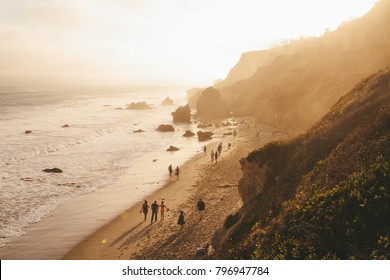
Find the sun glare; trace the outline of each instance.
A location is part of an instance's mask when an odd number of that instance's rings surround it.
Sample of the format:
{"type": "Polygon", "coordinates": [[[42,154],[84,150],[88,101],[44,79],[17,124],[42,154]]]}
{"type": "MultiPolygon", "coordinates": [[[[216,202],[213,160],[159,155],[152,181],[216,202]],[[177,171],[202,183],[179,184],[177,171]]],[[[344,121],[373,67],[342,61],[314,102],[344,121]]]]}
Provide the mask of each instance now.
{"type": "Polygon", "coordinates": [[[363,15],[375,4],[375,0],[347,1],[310,1],[306,0],[286,1],[256,1],[252,0],[236,1],[213,0],[209,1],[122,1],[41,1],[37,3],[30,1],[17,1],[5,0],[0,3],[0,37],[2,41],[0,48],[0,85],[29,84],[181,84],[203,85],[209,84],[212,80],[225,77],[231,67],[236,63],[243,52],[268,48],[272,44],[279,41],[304,36],[320,36],[325,29],[335,30],[341,22],[363,15]]]}

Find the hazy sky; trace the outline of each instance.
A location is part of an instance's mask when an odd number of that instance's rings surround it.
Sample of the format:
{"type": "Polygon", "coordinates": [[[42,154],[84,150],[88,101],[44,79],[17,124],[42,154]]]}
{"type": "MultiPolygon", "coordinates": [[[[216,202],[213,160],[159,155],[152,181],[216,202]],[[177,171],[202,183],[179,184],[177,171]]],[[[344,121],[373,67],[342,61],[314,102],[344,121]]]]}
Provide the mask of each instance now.
{"type": "Polygon", "coordinates": [[[169,85],[176,84],[192,86],[203,86],[211,84],[213,80],[225,78],[230,68],[236,63],[243,52],[268,48],[274,42],[290,38],[297,38],[301,35],[321,35],[326,27],[333,30],[342,22],[364,14],[375,4],[376,0],[193,0],[17,0],[0,0],[0,86],[19,85],[129,85],[169,85]]]}

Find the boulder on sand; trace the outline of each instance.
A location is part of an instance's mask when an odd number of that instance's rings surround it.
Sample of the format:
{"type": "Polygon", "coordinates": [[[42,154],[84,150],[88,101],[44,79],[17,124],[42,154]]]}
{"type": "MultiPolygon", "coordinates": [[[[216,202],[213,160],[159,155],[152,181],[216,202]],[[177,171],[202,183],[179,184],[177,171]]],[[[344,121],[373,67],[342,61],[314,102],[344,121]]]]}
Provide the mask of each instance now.
{"type": "Polygon", "coordinates": [[[177,110],[176,111],[171,113],[173,117],[173,121],[176,122],[183,122],[190,123],[191,121],[191,110],[188,104],[187,106],[177,108],[177,110]]]}
{"type": "Polygon", "coordinates": [[[61,173],[64,171],[60,170],[62,169],[56,168],[47,169],[49,168],[42,170],[43,172],[52,173],[61,173]]]}
{"type": "Polygon", "coordinates": [[[198,140],[202,142],[202,141],[206,141],[212,139],[212,135],[214,134],[213,132],[205,131],[206,132],[199,131],[197,132],[198,138],[198,140]]]}
{"type": "Polygon", "coordinates": [[[175,131],[173,126],[171,125],[161,124],[161,126],[160,124],[156,130],[162,132],[173,132],[175,131]]]}
{"type": "Polygon", "coordinates": [[[186,130],[186,131],[183,135],[183,137],[192,137],[196,134],[194,133],[190,130],[186,130]]]}
{"type": "Polygon", "coordinates": [[[180,149],[176,147],[171,145],[167,150],[168,151],[177,151],[180,149]]]}
{"type": "Polygon", "coordinates": [[[134,130],[133,133],[141,133],[145,131],[141,129],[140,129],[136,130],[134,130]]]}

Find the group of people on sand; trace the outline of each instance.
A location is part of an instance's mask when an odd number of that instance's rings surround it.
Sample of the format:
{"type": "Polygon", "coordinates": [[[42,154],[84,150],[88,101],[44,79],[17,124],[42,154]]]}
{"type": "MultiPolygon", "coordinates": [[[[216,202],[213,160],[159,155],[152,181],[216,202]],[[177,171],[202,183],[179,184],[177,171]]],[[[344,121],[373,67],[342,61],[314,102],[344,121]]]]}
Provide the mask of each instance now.
{"type": "Polygon", "coordinates": [[[211,158],[211,162],[214,163],[214,162],[217,163],[222,151],[222,141],[218,146],[216,151],[212,150],[210,154],[211,158]]]}
{"type": "MultiPolygon", "coordinates": [[[[173,172],[173,168],[171,163],[168,167],[169,176],[171,177],[173,172]]],[[[179,177],[179,175],[181,171],[180,170],[178,166],[177,166],[175,170],[175,174],[177,177],[178,179],[179,177]]]]}
{"type": "Polygon", "coordinates": [[[146,199],[141,207],[139,214],[140,213],[142,212],[144,215],[144,221],[146,221],[149,210],[149,208],[151,208],[152,214],[151,219],[151,223],[155,222],[157,221],[158,211],[160,208],[160,214],[161,220],[163,220],[165,215],[164,216],[165,212],[169,211],[169,209],[164,203],[164,201],[161,202],[161,204],[158,204],[157,201],[153,201],[155,202],[150,206],[149,207],[148,203],[146,199]]]}
{"type": "MultiPolygon", "coordinates": [[[[144,221],[146,221],[149,210],[150,207],[152,212],[151,221],[151,225],[153,222],[157,222],[158,211],[160,208],[160,214],[161,220],[164,220],[164,214],[169,211],[169,208],[165,205],[163,200],[159,205],[156,200],[151,206],[149,206],[147,200],[145,200],[141,207],[141,208],[139,212],[144,214],[144,221]]],[[[200,216],[200,221],[203,217],[203,215],[205,211],[205,205],[204,201],[200,198],[196,205],[196,208],[200,216]]],[[[180,229],[182,230],[184,226],[185,222],[185,212],[181,210],[180,210],[177,224],[180,225],[180,229]]]]}

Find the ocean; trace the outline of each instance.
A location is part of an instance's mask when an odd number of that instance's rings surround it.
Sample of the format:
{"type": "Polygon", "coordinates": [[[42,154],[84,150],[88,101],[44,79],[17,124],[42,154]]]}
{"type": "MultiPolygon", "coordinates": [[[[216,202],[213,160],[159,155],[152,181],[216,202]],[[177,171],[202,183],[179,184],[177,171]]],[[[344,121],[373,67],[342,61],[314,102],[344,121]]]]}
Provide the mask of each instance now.
{"type": "Polygon", "coordinates": [[[141,198],[163,186],[168,178],[167,164],[173,160],[173,165],[180,165],[200,151],[205,143],[199,143],[196,138],[187,139],[182,136],[186,129],[196,130],[195,124],[174,124],[171,114],[178,106],[186,104],[186,90],[181,88],[109,87],[60,87],[55,88],[0,88],[0,247],[23,234],[26,227],[39,221],[56,209],[59,205],[71,200],[109,187],[119,180],[133,164],[140,164],[136,160],[156,152],[160,157],[146,163],[146,169],[157,161],[162,162],[164,167],[158,172],[134,174],[137,186],[133,189],[140,192],[129,199],[129,207],[139,202],[141,198]],[[127,103],[144,101],[154,107],[149,110],[126,110],[127,103]],[[176,127],[174,133],[163,133],[155,131],[159,124],[172,124],[176,127]],[[172,158],[173,153],[165,151],[171,144],[180,147],[179,157],[172,158]],[[44,173],[42,169],[59,167],[64,173],[44,173]],[[161,106],[161,102],[167,97],[174,99],[174,106],[161,106]],[[143,129],[144,133],[132,133],[138,129],[143,129]],[[31,133],[24,133],[31,129],[31,133]]]}

